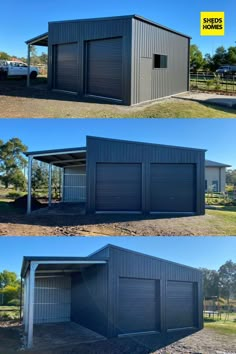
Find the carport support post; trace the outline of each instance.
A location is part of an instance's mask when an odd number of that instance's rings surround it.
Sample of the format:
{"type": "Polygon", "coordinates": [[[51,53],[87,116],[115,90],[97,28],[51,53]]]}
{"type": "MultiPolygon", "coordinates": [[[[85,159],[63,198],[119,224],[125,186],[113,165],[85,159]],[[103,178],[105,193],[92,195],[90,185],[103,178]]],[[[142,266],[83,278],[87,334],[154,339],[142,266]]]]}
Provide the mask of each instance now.
{"type": "Polygon", "coordinates": [[[35,272],[37,268],[38,264],[34,262],[31,262],[30,266],[29,285],[29,305],[28,310],[29,314],[28,321],[28,330],[27,347],[30,348],[33,346],[33,334],[34,314],[34,298],[35,278],[35,272]]]}
{"type": "Polygon", "coordinates": [[[31,214],[31,192],[32,176],[32,164],[33,156],[29,156],[28,159],[28,187],[27,204],[27,214],[31,214]]]}
{"type": "Polygon", "coordinates": [[[49,167],[49,174],[48,179],[49,177],[48,184],[48,202],[49,206],[51,206],[52,194],[52,165],[50,162],[49,167]]]}
{"type": "Polygon", "coordinates": [[[28,66],[27,75],[27,87],[30,87],[30,51],[31,47],[30,49],[30,44],[28,44],[28,48],[27,61],[28,66]]]}

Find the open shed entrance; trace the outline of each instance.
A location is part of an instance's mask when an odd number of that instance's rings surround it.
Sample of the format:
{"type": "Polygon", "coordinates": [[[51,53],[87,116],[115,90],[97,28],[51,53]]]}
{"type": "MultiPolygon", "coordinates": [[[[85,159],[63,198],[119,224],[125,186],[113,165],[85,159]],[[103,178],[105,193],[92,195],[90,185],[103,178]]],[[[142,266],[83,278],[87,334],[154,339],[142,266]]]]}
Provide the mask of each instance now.
{"type": "Polygon", "coordinates": [[[34,333],[35,339],[34,345],[49,345],[51,341],[61,344],[66,344],[75,334],[74,342],[81,343],[105,339],[105,337],[82,326],[79,320],[73,321],[73,302],[79,300],[72,297],[72,277],[81,274],[88,268],[99,267],[106,266],[106,260],[100,260],[90,259],[86,257],[77,257],[68,259],[61,257],[50,258],[46,257],[40,259],[30,260],[25,270],[24,281],[24,312],[23,319],[26,342],[26,346],[29,348],[33,346],[34,333]]]}
{"type": "MultiPolygon", "coordinates": [[[[31,50],[32,46],[36,46],[48,48],[48,34],[47,32],[40,35],[38,36],[26,41],[27,47],[28,48],[27,55],[28,72],[27,75],[27,87],[30,87],[31,80],[30,75],[31,57],[31,50]]],[[[44,71],[48,72],[48,68],[42,67],[44,66],[38,65],[40,66],[37,66],[39,70],[39,74],[45,73],[44,72],[44,71]]]]}
{"type": "Polygon", "coordinates": [[[28,189],[27,212],[29,215],[31,212],[32,178],[33,160],[39,161],[48,164],[48,206],[52,206],[52,176],[53,168],[55,167],[59,169],[61,174],[60,183],[60,195],[59,200],[63,203],[86,203],[86,148],[83,147],[69,149],[38,151],[25,153],[28,158],[28,189]]]}

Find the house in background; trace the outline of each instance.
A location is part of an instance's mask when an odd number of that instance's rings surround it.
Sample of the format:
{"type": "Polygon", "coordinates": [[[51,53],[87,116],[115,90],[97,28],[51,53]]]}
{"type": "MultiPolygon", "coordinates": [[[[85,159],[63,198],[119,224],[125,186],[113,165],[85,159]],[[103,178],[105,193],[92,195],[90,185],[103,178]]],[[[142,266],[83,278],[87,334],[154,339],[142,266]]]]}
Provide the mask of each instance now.
{"type": "MultiPolygon", "coordinates": [[[[24,324],[28,347],[33,346],[33,334],[35,325],[43,327],[47,324],[70,323],[76,323],[108,338],[125,335],[144,334],[166,334],[171,331],[190,330],[202,330],[203,324],[202,273],[197,269],[130,250],[111,245],[108,245],[86,257],[24,257],[22,267],[21,276],[24,280],[24,324]]],[[[46,326],[47,334],[50,339],[50,327],[46,326]]],[[[81,327],[75,335],[80,336],[81,327]]],[[[65,325],[65,336],[68,335],[65,325]]]]}
{"type": "Polygon", "coordinates": [[[28,62],[30,62],[30,45],[48,46],[48,85],[50,89],[71,92],[81,97],[90,97],[94,99],[106,100],[116,103],[131,105],[146,101],[150,101],[188,91],[189,87],[189,61],[190,37],[186,35],[136,15],[124,16],[51,22],[48,25],[48,32],[26,41],[28,48],[28,62]]]}
{"type": "Polygon", "coordinates": [[[32,159],[48,163],[49,169],[49,206],[51,202],[51,186],[52,166],[60,167],[62,175],[62,203],[85,203],[86,213],[123,213],[138,214],[145,213],[189,215],[203,215],[205,211],[204,167],[205,161],[205,150],[192,148],[113,139],[87,136],[86,147],[26,152],[29,160],[28,169],[29,174],[28,181],[28,213],[31,213],[31,181],[32,159]]]}
{"type": "Polygon", "coordinates": [[[205,191],[221,192],[225,192],[226,180],[226,169],[227,167],[231,167],[231,165],[229,165],[209,160],[205,160],[205,191]]]}

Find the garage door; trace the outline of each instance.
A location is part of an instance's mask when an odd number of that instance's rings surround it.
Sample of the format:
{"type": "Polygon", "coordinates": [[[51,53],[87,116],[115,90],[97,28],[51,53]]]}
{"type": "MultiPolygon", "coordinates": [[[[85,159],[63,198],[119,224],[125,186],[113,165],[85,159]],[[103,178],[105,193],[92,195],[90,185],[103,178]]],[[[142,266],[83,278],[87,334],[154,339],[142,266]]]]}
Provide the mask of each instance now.
{"type": "Polygon", "coordinates": [[[167,329],[173,329],[189,327],[194,327],[194,305],[195,301],[194,296],[194,284],[189,282],[182,282],[168,281],[167,286],[167,307],[166,305],[167,313],[167,329]]]}
{"type": "Polygon", "coordinates": [[[115,164],[107,163],[109,164],[98,163],[96,171],[96,211],[141,211],[141,164],[115,164]]]}
{"type": "Polygon", "coordinates": [[[168,212],[195,212],[196,205],[195,194],[196,189],[195,176],[195,164],[151,164],[151,211],[168,212]]]}
{"type": "Polygon", "coordinates": [[[55,61],[56,59],[55,68],[55,88],[57,89],[70,91],[74,92],[78,92],[78,76],[77,53],[77,47],[78,49],[77,43],[73,43],[69,44],[56,45],[55,61]]]}
{"type": "Polygon", "coordinates": [[[119,285],[119,314],[118,318],[119,328],[120,333],[132,333],[146,331],[150,331],[157,330],[158,324],[159,312],[157,304],[159,297],[157,293],[156,281],[152,280],[128,278],[120,278],[119,285]]]}
{"type": "Polygon", "coordinates": [[[113,38],[115,39],[110,39],[91,41],[87,42],[87,94],[104,97],[118,99],[122,99],[122,38],[113,38]]]}

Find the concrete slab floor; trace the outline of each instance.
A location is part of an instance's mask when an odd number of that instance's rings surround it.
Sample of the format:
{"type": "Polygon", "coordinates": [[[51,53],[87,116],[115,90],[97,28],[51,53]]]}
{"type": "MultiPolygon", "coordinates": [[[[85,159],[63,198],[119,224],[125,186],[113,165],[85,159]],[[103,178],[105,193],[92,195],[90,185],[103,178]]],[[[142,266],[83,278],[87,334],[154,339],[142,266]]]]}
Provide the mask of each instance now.
{"type": "Polygon", "coordinates": [[[37,351],[42,350],[47,350],[52,348],[68,346],[81,344],[86,343],[90,343],[107,339],[105,337],[97,333],[74,322],[64,322],[62,323],[51,323],[34,325],[34,335],[33,346],[37,351]]]}
{"type": "Polygon", "coordinates": [[[236,108],[236,94],[235,92],[235,96],[216,94],[217,93],[194,92],[189,92],[187,93],[171,97],[179,99],[189,100],[202,103],[211,104],[217,105],[230,108],[236,108]]]}

